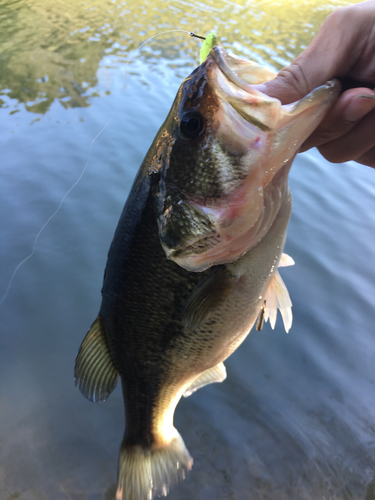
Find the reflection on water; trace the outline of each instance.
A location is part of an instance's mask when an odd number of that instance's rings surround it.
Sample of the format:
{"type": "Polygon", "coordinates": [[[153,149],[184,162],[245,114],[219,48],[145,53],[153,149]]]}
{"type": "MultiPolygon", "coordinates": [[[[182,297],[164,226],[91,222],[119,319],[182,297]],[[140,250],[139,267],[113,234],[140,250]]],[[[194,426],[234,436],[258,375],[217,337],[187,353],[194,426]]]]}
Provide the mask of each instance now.
{"type": "MultiPolygon", "coordinates": [[[[204,34],[213,29],[217,30],[224,44],[242,53],[262,62],[266,61],[278,68],[285,65],[298,55],[318,29],[327,14],[338,6],[355,2],[308,0],[299,2],[297,11],[292,1],[270,2],[266,0],[255,2],[249,1],[233,2],[222,0],[200,2],[170,1],[145,1],[141,3],[115,0],[95,3],[70,0],[16,0],[4,4],[1,10],[0,53],[0,105],[14,113],[20,110],[21,102],[29,112],[45,113],[56,99],[66,108],[88,106],[93,97],[100,97],[97,91],[98,77],[97,72],[101,65],[118,67],[129,60],[129,54],[148,38],[163,30],[181,29],[204,34]]],[[[150,60],[150,64],[158,65],[160,58],[172,61],[180,57],[196,59],[197,44],[181,34],[167,34],[161,39],[154,40],[138,57],[150,60]]]]}
{"type": "MultiPolygon", "coordinates": [[[[20,269],[0,313],[0,500],[108,500],[114,497],[118,450],[123,430],[122,397],[118,389],[105,404],[95,405],[85,400],[73,384],[73,364],[81,339],[99,309],[102,275],[111,238],[136,170],[170,106],[180,82],[195,66],[199,49],[197,41],[182,33],[169,33],[151,43],[126,67],[130,51],[159,30],[179,28],[204,34],[214,26],[228,47],[278,68],[294,58],[309,41],[329,11],[344,2],[278,2],[142,2],[79,3],[71,1],[14,1],[0,10],[0,91],[1,95],[0,200],[0,294],[4,292],[15,266],[31,252],[35,236],[83,169],[91,141],[117,109],[110,124],[94,144],[87,172],[39,238],[34,256],[20,269]]],[[[347,499],[375,500],[375,443],[374,302],[375,284],[373,230],[374,171],[354,164],[330,165],[314,151],[300,155],[291,172],[294,206],[286,250],[297,261],[295,266],[282,271],[293,301],[294,324],[288,336],[280,326],[253,333],[227,362],[228,378],[223,384],[206,387],[178,405],[175,422],[196,462],[186,481],[170,493],[170,499],[292,500],[347,499]]]]}

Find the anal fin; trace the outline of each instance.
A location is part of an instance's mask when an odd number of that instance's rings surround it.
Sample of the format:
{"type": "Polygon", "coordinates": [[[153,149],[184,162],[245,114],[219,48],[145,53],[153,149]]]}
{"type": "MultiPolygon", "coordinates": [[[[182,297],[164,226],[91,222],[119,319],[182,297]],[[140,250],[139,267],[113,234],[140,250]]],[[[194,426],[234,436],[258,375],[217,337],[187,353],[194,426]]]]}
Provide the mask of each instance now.
{"type": "Polygon", "coordinates": [[[202,372],[194,381],[185,391],[183,395],[184,397],[188,397],[194,392],[204,386],[212,383],[216,383],[221,382],[225,380],[227,375],[226,372],[226,368],[222,362],[215,366],[202,372]]]}
{"type": "Polygon", "coordinates": [[[75,384],[86,398],[94,402],[104,402],[117,385],[119,374],[112,362],[106,340],[100,324],[100,317],[98,316],[85,337],[81,345],[76,359],[74,372],[75,384]]]}

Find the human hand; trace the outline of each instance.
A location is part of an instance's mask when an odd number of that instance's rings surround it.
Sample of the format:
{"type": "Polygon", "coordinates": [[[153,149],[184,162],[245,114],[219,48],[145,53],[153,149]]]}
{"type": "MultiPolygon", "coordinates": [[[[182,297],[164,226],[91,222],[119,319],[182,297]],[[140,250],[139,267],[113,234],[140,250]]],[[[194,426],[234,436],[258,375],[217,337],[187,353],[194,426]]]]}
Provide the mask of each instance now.
{"type": "Polygon", "coordinates": [[[336,163],[352,160],[375,168],[375,92],[371,89],[375,87],[375,0],[370,0],[352,6],[339,8],[328,16],[317,35],[305,51],[300,54],[290,66],[281,70],[276,78],[257,87],[268,95],[280,99],[284,105],[302,98],[318,86],[335,77],[342,79],[352,79],[370,87],[361,86],[344,91],[319,126],[303,144],[300,151],[304,151],[312,147],[317,146],[322,155],[330,161],[336,163]]]}

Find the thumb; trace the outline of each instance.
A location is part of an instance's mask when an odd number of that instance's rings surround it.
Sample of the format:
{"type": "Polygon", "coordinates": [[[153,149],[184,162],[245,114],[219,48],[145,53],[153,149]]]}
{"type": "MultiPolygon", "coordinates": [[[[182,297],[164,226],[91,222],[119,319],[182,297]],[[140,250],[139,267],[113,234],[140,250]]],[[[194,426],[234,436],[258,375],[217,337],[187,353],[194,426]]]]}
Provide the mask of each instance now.
{"type": "Polygon", "coordinates": [[[294,61],[291,65],[282,69],[274,79],[259,85],[253,85],[254,88],[271,97],[279,99],[282,104],[288,104],[296,101],[304,97],[315,87],[311,84],[306,75],[304,70],[306,57],[303,52],[300,57],[294,61]]]}
{"type": "Polygon", "coordinates": [[[351,63],[347,50],[352,42],[346,34],[348,30],[342,30],[342,24],[346,15],[344,7],[335,11],[328,16],[317,35],[306,49],[293,61],[291,65],[282,69],[274,79],[253,87],[271,97],[278,98],[284,104],[288,104],[304,97],[315,88],[326,83],[330,79],[345,74],[351,63]]]}

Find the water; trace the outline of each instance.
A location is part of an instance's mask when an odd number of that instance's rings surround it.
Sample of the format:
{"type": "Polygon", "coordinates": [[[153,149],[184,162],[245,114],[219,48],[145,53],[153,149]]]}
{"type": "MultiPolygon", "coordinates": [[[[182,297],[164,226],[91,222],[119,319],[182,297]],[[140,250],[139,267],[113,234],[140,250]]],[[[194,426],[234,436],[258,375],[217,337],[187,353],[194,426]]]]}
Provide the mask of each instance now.
{"type": "MultiPolygon", "coordinates": [[[[32,251],[35,236],[81,173],[87,161],[91,141],[114,114],[111,122],[93,145],[87,171],[37,241],[35,253],[19,270],[0,310],[0,500],[109,500],[114,498],[118,450],[123,430],[122,392],[117,389],[105,404],[95,405],[85,400],[73,384],[73,364],[82,338],[99,310],[102,278],[110,241],[133,179],[145,153],[169,109],[180,82],[197,64],[199,43],[182,33],[169,33],[143,49],[127,66],[131,53],[145,39],[163,29],[181,28],[203,34],[214,27],[229,48],[278,69],[289,61],[307,45],[328,13],[343,2],[301,2],[297,10],[292,2],[142,2],[91,2],[22,1],[0,2],[0,217],[0,294],[4,293],[16,265],[32,251]]],[[[314,150],[298,156],[289,178],[295,202],[285,251],[297,261],[294,267],[281,270],[293,302],[294,324],[287,336],[279,320],[274,332],[266,325],[262,332],[252,332],[238,351],[226,363],[229,378],[222,384],[211,385],[178,404],[175,422],[195,460],[192,473],[168,496],[172,500],[260,500],[375,499],[375,345],[373,334],[375,321],[374,218],[375,171],[354,163],[331,165],[314,150]]]]}

